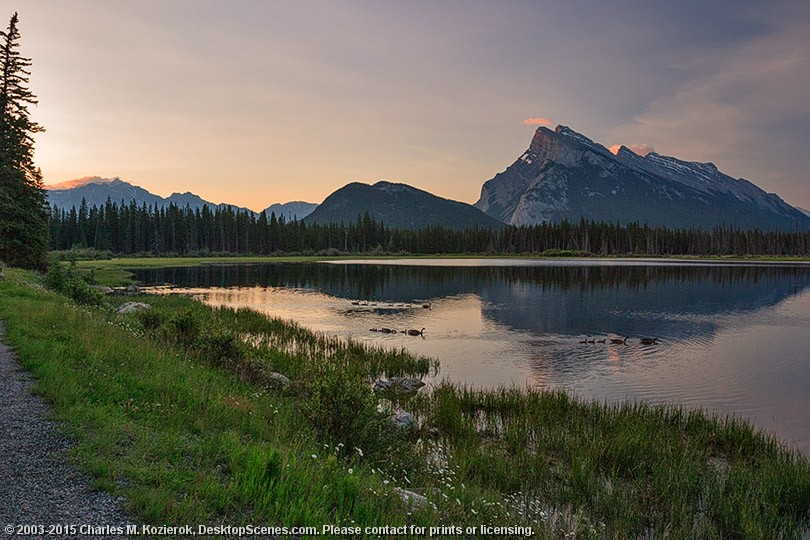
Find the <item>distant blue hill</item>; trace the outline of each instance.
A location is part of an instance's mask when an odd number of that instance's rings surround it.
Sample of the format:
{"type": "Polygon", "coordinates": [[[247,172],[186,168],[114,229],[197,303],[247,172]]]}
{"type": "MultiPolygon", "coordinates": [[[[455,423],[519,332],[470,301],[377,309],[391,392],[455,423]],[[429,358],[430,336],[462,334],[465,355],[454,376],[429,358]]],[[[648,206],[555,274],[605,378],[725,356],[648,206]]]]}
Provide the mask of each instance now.
{"type": "MultiPolygon", "coordinates": [[[[150,207],[156,205],[161,208],[174,204],[180,207],[189,207],[194,210],[207,206],[213,209],[230,206],[234,209],[246,211],[256,214],[252,210],[234,205],[210,202],[191,192],[175,193],[165,198],[154,194],[143,188],[117,178],[86,177],[46,187],[47,200],[51,206],[67,209],[74,207],[78,208],[84,198],[89,207],[104,205],[108,199],[119,204],[123,201],[127,205],[134,201],[139,206],[145,203],[150,207]]],[[[294,201],[285,204],[275,203],[266,209],[268,217],[274,211],[279,218],[283,214],[286,220],[304,219],[318,204],[294,201]]]]}

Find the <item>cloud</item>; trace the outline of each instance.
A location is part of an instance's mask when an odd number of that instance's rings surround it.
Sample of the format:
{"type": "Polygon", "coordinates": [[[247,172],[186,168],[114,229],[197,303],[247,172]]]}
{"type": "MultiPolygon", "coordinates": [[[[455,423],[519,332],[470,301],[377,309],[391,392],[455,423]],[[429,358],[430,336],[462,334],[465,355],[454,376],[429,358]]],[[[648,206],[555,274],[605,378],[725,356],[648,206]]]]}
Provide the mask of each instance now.
{"type": "MultiPolygon", "coordinates": [[[[636,154],[640,156],[644,156],[650,152],[654,152],[654,148],[649,145],[645,144],[641,144],[633,143],[634,144],[623,145],[636,154]]],[[[617,144],[610,147],[609,149],[614,155],[618,154],[619,149],[622,145],[617,144]]]]}
{"type": "Polygon", "coordinates": [[[69,189],[89,184],[93,184],[108,183],[113,181],[113,179],[96,176],[87,176],[54,184],[51,184],[44,186],[48,189],[69,189]]]}
{"type": "Polygon", "coordinates": [[[750,178],[767,191],[775,191],[788,201],[807,206],[810,196],[807,186],[810,155],[803,151],[810,133],[810,102],[807,98],[810,78],[810,15],[786,20],[782,27],[731,50],[709,51],[691,64],[700,74],[655,100],[631,121],[613,130],[609,136],[615,140],[645,140],[667,154],[691,161],[712,161],[727,174],[750,178]]]}
{"type": "Polygon", "coordinates": [[[542,117],[529,117],[522,120],[522,125],[549,125],[552,123],[549,119],[542,117]]]}

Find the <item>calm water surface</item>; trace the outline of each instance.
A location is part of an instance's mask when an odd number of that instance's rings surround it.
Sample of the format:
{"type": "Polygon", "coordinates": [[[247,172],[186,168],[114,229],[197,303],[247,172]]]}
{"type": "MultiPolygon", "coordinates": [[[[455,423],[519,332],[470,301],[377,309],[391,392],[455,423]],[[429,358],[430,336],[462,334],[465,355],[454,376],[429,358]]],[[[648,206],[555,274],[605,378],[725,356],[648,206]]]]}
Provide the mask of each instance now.
{"type": "Polygon", "coordinates": [[[191,293],[211,305],[248,306],[282,318],[294,320],[311,329],[371,343],[403,348],[441,360],[438,377],[485,387],[512,384],[541,388],[560,387],[585,398],[614,402],[625,399],[678,404],[744,417],[810,456],[810,265],[729,264],[633,260],[413,260],[342,261],[338,263],[226,265],[136,271],[136,278],[146,283],[176,285],[172,292],[191,293]],[[370,332],[380,326],[400,330],[425,328],[424,337],[370,332]],[[658,337],[658,345],[641,346],[640,337],[658,337]],[[610,339],[627,337],[627,345],[610,345],[610,339]],[[579,343],[591,339],[608,343],[579,343]]]}

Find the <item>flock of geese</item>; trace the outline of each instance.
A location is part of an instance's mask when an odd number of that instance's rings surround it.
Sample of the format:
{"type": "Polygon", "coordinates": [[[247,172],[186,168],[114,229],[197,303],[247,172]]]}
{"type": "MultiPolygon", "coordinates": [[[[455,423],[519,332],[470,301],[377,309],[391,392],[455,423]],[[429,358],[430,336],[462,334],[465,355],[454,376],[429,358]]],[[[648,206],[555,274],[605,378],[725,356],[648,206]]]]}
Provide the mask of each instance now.
{"type": "MultiPolygon", "coordinates": [[[[355,306],[368,306],[372,307],[379,306],[393,308],[399,308],[410,309],[416,307],[420,307],[426,309],[431,309],[431,303],[409,303],[373,302],[361,300],[354,300],[350,303],[355,306]]],[[[400,330],[384,327],[378,328],[374,327],[369,329],[370,332],[377,332],[385,334],[396,334],[400,333],[412,336],[424,336],[425,327],[420,330],[412,329],[400,330]]],[[[627,345],[629,337],[622,338],[605,338],[599,339],[593,338],[580,340],[579,344],[604,344],[608,343],[616,345],[627,345]]],[[[643,337],[638,339],[641,345],[659,345],[658,338],[643,337]]]]}
{"type": "MultiPolygon", "coordinates": [[[[599,343],[603,344],[607,342],[611,344],[622,345],[627,345],[627,341],[630,337],[626,337],[622,339],[616,338],[610,338],[609,340],[605,338],[597,340],[595,338],[585,339],[578,342],[581,344],[594,344],[599,343]]],[[[643,337],[639,339],[639,343],[643,345],[658,345],[658,338],[643,337]]]]}
{"type": "MultiPolygon", "coordinates": [[[[375,302],[356,300],[354,300],[350,303],[355,306],[378,306],[392,308],[398,308],[409,309],[416,308],[431,309],[431,303],[404,303],[382,302],[375,302]]],[[[400,333],[412,336],[420,336],[424,337],[424,327],[420,330],[413,329],[399,330],[385,327],[377,328],[370,328],[370,332],[377,332],[385,334],[396,334],[400,333]]]]}
{"type": "Polygon", "coordinates": [[[370,331],[373,332],[378,332],[388,334],[403,333],[412,336],[424,336],[424,326],[421,330],[411,329],[398,331],[394,329],[384,327],[382,328],[371,328],[370,331]]]}
{"type": "Polygon", "coordinates": [[[367,301],[355,300],[350,303],[355,306],[361,306],[397,308],[411,309],[420,307],[426,309],[431,309],[431,303],[426,303],[422,304],[416,303],[402,303],[380,302],[373,302],[367,301]]]}

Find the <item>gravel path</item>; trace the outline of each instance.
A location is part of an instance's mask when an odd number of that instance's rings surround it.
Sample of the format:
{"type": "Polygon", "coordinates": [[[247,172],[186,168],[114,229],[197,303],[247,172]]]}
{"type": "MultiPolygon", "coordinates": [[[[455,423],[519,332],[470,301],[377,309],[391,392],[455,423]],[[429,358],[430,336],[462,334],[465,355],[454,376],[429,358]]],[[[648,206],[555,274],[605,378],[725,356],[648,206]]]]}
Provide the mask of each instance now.
{"type": "Polygon", "coordinates": [[[30,393],[34,382],[31,376],[21,368],[13,351],[3,344],[4,328],[0,320],[0,531],[0,538],[14,537],[33,538],[117,538],[114,527],[124,527],[131,522],[121,512],[117,501],[109,494],[92,490],[89,478],[70,467],[66,459],[71,442],[59,434],[54,423],[48,419],[49,407],[41,398],[30,393]],[[45,527],[44,531],[35,529],[32,534],[20,535],[16,529],[8,530],[9,525],[40,525],[45,527]],[[80,530],[81,525],[95,527],[95,530],[80,530]],[[75,525],[75,532],[63,527],[75,525]],[[106,526],[114,529],[97,529],[106,526]]]}

